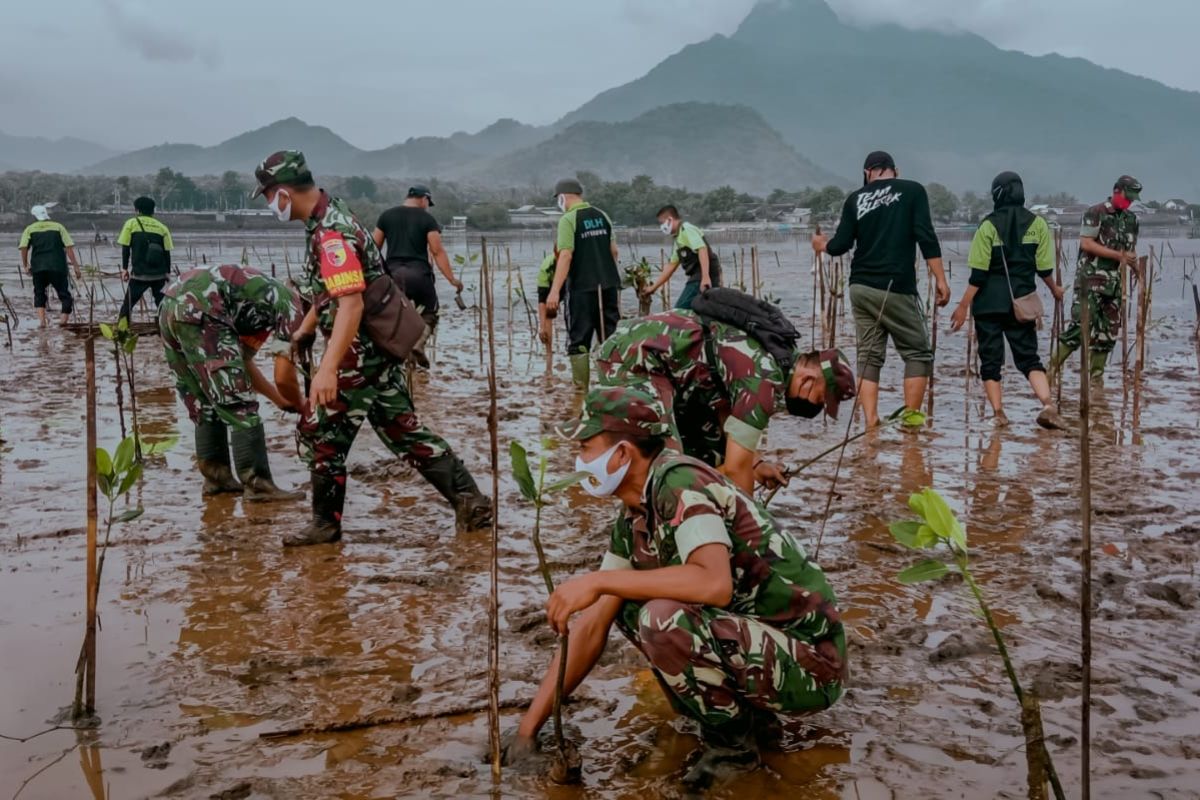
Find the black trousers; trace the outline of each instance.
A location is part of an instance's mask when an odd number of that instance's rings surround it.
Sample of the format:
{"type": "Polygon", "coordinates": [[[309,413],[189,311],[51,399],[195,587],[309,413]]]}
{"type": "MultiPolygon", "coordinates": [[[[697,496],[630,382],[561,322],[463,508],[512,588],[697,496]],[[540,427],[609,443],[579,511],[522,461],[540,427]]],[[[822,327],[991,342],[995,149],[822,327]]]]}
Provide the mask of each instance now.
{"type": "Polygon", "coordinates": [[[128,283],[126,294],[121,309],[119,317],[131,317],[131,308],[138,303],[147,290],[152,291],[156,308],[160,305],[164,295],[164,287],[167,282],[166,278],[148,281],[135,278],[131,278],[128,283]]]}
{"type": "Polygon", "coordinates": [[[73,298],[70,290],[69,273],[65,271],[41,271],[32,273],[32,279],[34,291],[34,308],[46,308],[48,300],[48,288],[53,287],[61,304],[62,314],[70,314],[73,310],[73,298]]]}
{"type": "Polygon", "coordinates": [[[428,323],[432,318],[431,328],[436,324],[440,306],[432,267],[427,261],[397,260],[386,263],[386,269],[393,279],[411,301],[421,309],[422,315],[428,323]]]}
{"type": "Polygon", "coordinates": [[[567,292],[562,306],[565,310],[565,319],[568,336],[567,354],[586,353],[590,351],[594,335],[598,343],[603,341],[613,333],[620,320],[619,297],[619,289],[614,287],[605,289],[575,290],[567,292]]]}
{"type": "Polygon", "coordinates": [[[987,314],[974,317],[980,362],[980,374],[983,381],[1000,381],[1005,352],[1004,343],[1006,339],[1016,367],[1027,377],[1033,371],[1046,371],[1038,355],[1038,342],[1036,322],[1019,322],[1012,313],[1002,314],[987,314]]]}

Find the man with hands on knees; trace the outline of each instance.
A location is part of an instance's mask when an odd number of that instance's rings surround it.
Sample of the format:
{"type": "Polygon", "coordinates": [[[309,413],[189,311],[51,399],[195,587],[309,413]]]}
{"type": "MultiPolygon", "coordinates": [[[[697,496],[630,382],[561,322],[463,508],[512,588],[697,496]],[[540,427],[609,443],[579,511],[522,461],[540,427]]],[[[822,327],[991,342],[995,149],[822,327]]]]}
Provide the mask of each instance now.
{"type": "MultiPolygon", "coordinates": [[[[579,442],[577,469],[590,473],[583,486],[592,496],[617,496],[623,504],[611,530],[611,542],[599,570],[565,581],[552,595],[547,606],[550,625],[559,633],[570,631],[564,693],[575,690],[600,659],[613,623],[644,654],[674,710],[697,722],[704,747],[684,777],[685,784],[705,786],[730,770],[752,769],[759,763],[755,734],[776,730],[803,715],[829,708],[840,696],[846,668],[845,637],[833,594],[822,571],[755,500],[708,464],[664,448],[669,431],[660,401],[640,388],[615,386],[595,389],[586,396],[580,419],[561,433],[579,442]]],[[[505,756],[511,763],[536,749],[536,735],[551,714],[558,666],[552,663],[518,729],[507,737],[505,756]]]]}

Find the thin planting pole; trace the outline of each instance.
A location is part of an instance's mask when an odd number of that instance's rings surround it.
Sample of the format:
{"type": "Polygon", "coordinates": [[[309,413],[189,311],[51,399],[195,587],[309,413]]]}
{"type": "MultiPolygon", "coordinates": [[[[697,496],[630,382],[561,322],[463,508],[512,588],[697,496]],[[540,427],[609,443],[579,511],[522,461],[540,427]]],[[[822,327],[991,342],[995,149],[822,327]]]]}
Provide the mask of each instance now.
{"type": "Polygon", "coordinates": [[[86,541],[86,628],[84,648],[86,658],[81,674],[84,696],[82,708],[79,701],[78,682],[74,716],[92,715],[95,711],[95,689],[97,614],[97,531],[98,524],[96,447],[97,443],[96,369],[94,330],[89,322],[89,331],[85,343],[86,384],[87,391],[86,412],[86,493],[87,526],[86,541]]]}
{"type": "Polygon", "coordinates": [[[1082,681],[1080,712],[1081,718],[1081,784],[1083,800],[1090,798],[1091,720],[1090,716],[1092,639],[1091,634],[1091,579],[1092,571],[1090,438],[1090,305],[1085,302],[1081,304],[1082,345],[1080,403],[1080,461],[1081,551],[1081,581],[1080,604],[1082,681]]]}
{"type": "Polygon", "coordinates": [[[492,520],[490,550],[489,641],[488,685],[489,689],[489,726],[492,776],[495,782],[499,782],[501,775],[501,750],[499,724],[499,637],[498,614],[498,502],[499,488],[498,411],[496,361],[494,335],[494,293],[492,285],[486,243],[484,239],[482,248],[481,273],[481,285],[484,291],[487,317],[489,360],[488,380],[489,392],[489,415],[488,419],[492,478],[492,520]]]}

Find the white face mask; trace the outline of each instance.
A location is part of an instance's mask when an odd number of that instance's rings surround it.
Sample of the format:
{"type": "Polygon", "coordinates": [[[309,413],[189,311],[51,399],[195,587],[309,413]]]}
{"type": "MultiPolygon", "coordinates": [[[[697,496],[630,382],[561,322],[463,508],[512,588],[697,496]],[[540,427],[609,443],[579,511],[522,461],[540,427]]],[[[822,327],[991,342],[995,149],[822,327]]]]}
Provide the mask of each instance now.
{"type": "Polygon", "coordinates": [[[290,196],[286,191],[282,189],[276,192],[274,196],[268,204],[268,208],[272,211],[281,222],[288,222],[291,218],[291,203],[286,209],[281,207],[280,201],[286,194],[290,202],[290,196]]]}
{"type": "Polygon", "coordinates": [[[565,213],[567,209],[566,203],[566,199],[565,195],[559,194],[556,199],[556,203],[558,208],[561,212],[565,213]]]}
{"type": "Polygon", "coordinates": [[[607,472],[607,464],[621,443],[620,442],[590,462],[584,461],[582,455],[578,456],[575,463],[575,471],[588,473],[589,477],[583,481],[581,485],[587,493],[595,497],[605,497],[610,496],[617,490],[631,466],[631,462],[625,463],[613,473],[607,472]]]}
{"type": "Polygon", "coordinates": [[[665,220],[660,226],[661,232],[665,235],[671,235],[673,231],[673,224],[671,220],[665,220]]]}

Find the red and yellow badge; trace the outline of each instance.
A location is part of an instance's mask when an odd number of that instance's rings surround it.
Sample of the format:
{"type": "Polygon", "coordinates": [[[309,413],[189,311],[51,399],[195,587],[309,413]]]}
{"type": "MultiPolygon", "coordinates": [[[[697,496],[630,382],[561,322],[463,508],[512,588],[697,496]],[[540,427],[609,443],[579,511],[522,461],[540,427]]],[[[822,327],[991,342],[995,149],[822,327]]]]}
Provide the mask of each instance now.
{"type": "Polygon", "coordinates": [[[331,298],[365,291],[366,285],[361,263],[354,249],[349,246],[341,234],[334,231],[325,231],[318,242],[321,277],[331,298]]]}

